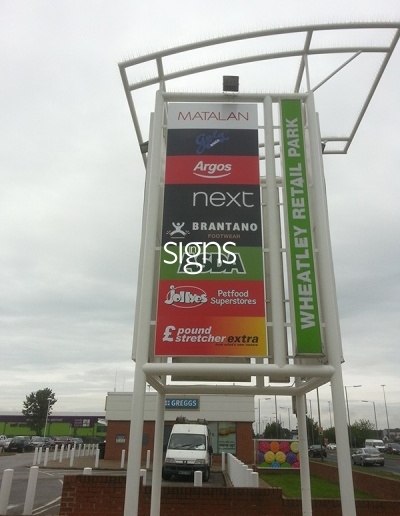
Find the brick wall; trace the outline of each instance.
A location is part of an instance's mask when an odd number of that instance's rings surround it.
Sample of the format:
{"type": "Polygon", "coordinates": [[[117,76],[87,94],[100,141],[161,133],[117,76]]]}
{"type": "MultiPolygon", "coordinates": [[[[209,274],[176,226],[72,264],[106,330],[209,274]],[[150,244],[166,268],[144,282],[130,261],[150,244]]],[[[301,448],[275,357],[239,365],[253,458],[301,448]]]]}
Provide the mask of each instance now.
{"type": "Polygon", "coordinates": [[[107,430],[106,444],[105,451],[105,460],[120,460],[122,451],[124,448],[126,451],[126,455],[129,445],[129,437],[130,427],[129,422],[125,421],[113,421],[108,423],[107,430]],[[125,435],[125,443],[116,443],[116,435],[125,435]]]}
{"type": "MultiPolygon", "coordinates": [[[[256,514],[260,516],[282,516],[282,491],[277,488],[266,489],[246,488],[229,488],[162,486],[160,516],[175,516],[179,514],[190,514],[190,516],[208,516],[216,514],[220,516],[243,516],[243,514],[256,514]]],[[[59,516],[123,516],[126,477],[114,476],[69,475],[64,477],[63,491],[59,516]]],[[[151,494],[151,486],[140,486],[138,513],[142,516],[150,516],[151,494]]]]}
{"type": "MultiPolygon", "coordinates": [[[[179,514],[190,514],[190,516],[208,516],[216,514],[220,516],[241,516],[245,514],[261,516],[302,516],[302,505],[301,500],[283,499],[281,490],[277,488],[228,488],[163,486],[161,492],[160,516],[175,516],[179,514]]],[[[123,516],[126,480],[126,476],[98,476],[70,475],[64,477],[63,491],[59,516],[123,516]]],[[[377,500],[356,500],[357,516],[394,516],[399,514],[399,502],[394,500],[389,501],[377,500]]],[[[342,516],[340,500],[324,500],[312,500],[313,516],[342,516]]],[[[138,512],[140,516],[150,516],[151,486],[141,486],[139,496],[139,508],[138,512]]]]}
{"type": "MultiPolygon", "coordinates": [[[[384,500],[400,500],[400,481],[371,474],[353,470],[353,485],[355,489],[359,489],[372,495],[384,500]]],[[[339,482],[338,468],[336,466],[316,461],[310,461],[310,474],[336,482],[339,482]]],[[[398,514],[400,514],[400,504],[398,504],[398,514]]]]}

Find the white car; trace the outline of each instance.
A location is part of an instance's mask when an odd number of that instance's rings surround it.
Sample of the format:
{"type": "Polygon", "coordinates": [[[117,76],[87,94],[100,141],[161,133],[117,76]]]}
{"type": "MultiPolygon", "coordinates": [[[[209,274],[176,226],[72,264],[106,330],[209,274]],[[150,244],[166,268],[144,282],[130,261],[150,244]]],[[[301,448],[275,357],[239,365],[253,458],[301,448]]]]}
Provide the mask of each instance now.
{"type": "Polygon", "coordinates": [[[4,447],[5,445],[7,440],[7,436],[3,435],[0,435],[0,452],[4,447]]]}
{"type": "Polygon", "coordinates": [[[328,449],[331,450],[336,450],[337,446],[336,443],[329,443],[327,446],[328,449]]]}

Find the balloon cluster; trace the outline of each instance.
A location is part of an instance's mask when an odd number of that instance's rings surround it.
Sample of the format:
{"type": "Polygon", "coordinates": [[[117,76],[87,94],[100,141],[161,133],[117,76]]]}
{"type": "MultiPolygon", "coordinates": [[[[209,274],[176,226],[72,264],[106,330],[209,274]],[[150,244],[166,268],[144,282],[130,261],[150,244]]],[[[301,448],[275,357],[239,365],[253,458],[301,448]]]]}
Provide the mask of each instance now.
{"type": "Polygon", "coordinates": [[[258,442],[258,467],[279,468],[300,468],[299,455],[299,448],[298,441],[274,441],[262,440],[258,442]]]}

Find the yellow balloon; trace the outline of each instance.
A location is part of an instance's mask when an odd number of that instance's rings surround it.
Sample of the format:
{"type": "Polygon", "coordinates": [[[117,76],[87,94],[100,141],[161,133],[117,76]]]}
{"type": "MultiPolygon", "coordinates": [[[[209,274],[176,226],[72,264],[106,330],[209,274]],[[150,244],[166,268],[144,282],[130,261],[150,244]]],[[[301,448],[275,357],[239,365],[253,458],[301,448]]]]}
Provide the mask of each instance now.
{"type": "Polygon", "coordinates": [[[282,464],[285,462],[286,462],[286,454],[281,451],[280,451],[276,453],[276,461],[282,464]]]}
{"type": "Polygon", "coordinates": [[[269,451],[264,454],[265,462],[270,463],[274,462],[275,458],[275,453],[271,452],[273,451],[269,451]]]}

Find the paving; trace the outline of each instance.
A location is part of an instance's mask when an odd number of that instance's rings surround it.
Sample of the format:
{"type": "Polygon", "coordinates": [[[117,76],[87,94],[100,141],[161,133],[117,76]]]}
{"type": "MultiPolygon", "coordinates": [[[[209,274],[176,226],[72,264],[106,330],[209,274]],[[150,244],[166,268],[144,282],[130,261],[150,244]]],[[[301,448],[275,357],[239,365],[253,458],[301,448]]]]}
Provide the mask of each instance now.
{"type": "Polygon", "coordinates": [[[84,468],[91,468],[94,470],[101,470],[126,471],[126,463],[124,467],[125,468],[121,468],[121,460],[111,460],[99,459],[98,463],[98,467],[96,469],[96,460],[95,456],[87,456],[83,457],[74,457],[73,464],[74,465],[70,466],[70,458],[66,458],[61,461],[57,460],[48,460],[47,465],[43,467],[43,463],[39,466],[43,468],[45,467],[49,469],[78,470],[82,470],[82,472],[84,468]]]}
{"type": "MultiPolygon", "coordinates": [[[[85,468],[92,468],[92,474],[103,475],[107,474],[118,475],[126,475],[126,462],[122,469],[120,460],[111,460],[99,459],[97,468],[95,467],[96,463],[95,456],[85,456],[83,457],[74,457],[73,465],[70,467],[70,458],[64,458],[61,462],[58,460],[48,460],[47,465],[43,467],[43,462],[39,465],[41,469],[58,469],[63,470],[63,474],[68,474],[69,470],[73,475],[83,473],[85,468]]],[[[214,465],[211,474],[209,482],[203,484],[204,486],[217,487],[225,487],[231,485],[229,478],[221,469],[221,465],[214,465]]],[[[180,486],[189,485],[193,485],[193,478],[182,477],[168,481],[163,481],[163,485],[177,485],[178,481],[180,486]]],[[[152,468],[147,469],[146,479],[146,483],[151,486],[152,480],[152,468]]],[[[145,470],[145,463],[141,466],[145,470]]]]}

